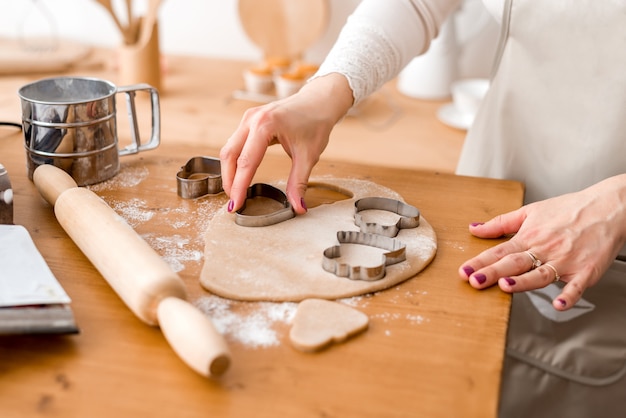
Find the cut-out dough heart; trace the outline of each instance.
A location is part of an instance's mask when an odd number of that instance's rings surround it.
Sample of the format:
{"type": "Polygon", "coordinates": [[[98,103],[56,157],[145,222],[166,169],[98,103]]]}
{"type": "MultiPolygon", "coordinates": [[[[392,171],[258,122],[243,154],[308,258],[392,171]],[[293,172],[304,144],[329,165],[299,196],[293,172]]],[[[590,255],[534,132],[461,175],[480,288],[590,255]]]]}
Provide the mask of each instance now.
{"type": "Polygon", "coordinates": [[[369,319],[367,315],[355,309],[340,303],[321,299],[307,299],[299,303],[289,335],[291,343],[296,349],[307,352],[316,351],[326,347],[333,343],[341,342],[363,331],[368,327],[369,319]]]}

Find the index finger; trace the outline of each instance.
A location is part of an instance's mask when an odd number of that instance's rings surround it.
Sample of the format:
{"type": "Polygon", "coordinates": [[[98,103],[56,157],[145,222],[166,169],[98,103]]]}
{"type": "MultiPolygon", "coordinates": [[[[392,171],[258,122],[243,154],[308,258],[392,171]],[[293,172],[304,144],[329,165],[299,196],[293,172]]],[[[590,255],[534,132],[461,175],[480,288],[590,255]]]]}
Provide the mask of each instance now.
{"type": "Polygon", "coordinates": [[[236,160],[235,170],[229,194],[230,200],[228,210],[232,212],[238,210],[243,204],[246,198],[247,190],[250,185],[258,167],[260,164],[271,141],[263,131],[256,131],[250,130],[241,150],[241,152],[236,160]]]}
{"type": "MultiPolygon", "coordinates": [[[[483,269],[493,265],[503,259],[508,255],[523,252],[524,250],[516,240],[512,239],[496,245],[484,251],[463,263],[459,268],[459,273],[460,277],[466,280],[470,280],[473,277],[483,269]]],[[[494,283],[499,277],[491,277],[489,281],[494,283]]],[[[509,273],[513,275],[517,273],[509,273]]]]}
{"type": "Polygon", "coordinates": [[[220,160],[221,170],[222,186],[226,194],[230,196],[232,184],[234,179],[237,168],[237,160],[241,153],[248,135],[249,129],[243,125],[240,125],[227,141],[225,145],[221,148],[219,156],[220,160]]]}

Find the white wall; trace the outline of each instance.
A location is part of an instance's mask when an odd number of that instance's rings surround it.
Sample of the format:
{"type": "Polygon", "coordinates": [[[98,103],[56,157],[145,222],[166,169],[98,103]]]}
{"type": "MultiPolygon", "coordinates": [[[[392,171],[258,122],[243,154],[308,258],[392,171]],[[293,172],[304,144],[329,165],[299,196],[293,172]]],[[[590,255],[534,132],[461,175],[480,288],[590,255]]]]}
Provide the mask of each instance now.
{"type": "MultiPolygon", "coordinates": [[[[253,60],[261,57],[260,50],[248,40],[240,25],[237,10],[237,0],[164,0],[159,15],[161,49],[166,53],[187,54],[253,60]]],[[[113,21],[103,7],[94,0],[0,0],[0,37],[16,38],[25,32],[29,35],[48,35],[55,30],[61,39],[72,39],[99,46],[114,46],[121,43],[121,37],[113,21]]],[[[360,0],[329,0],[331,15],[328,32],[308,51],[308,58],[318,61],[324,56],[332,44],[349,13],[356,7],[360,0]]],[[[125,3],[120,0],[113,0],[114,7],[120,10],[120,16],[124,16],[123,7],[125,3]]],[[[133,0],[137,10],[140,14],[145,7],[145,1],[133,0]]]]}

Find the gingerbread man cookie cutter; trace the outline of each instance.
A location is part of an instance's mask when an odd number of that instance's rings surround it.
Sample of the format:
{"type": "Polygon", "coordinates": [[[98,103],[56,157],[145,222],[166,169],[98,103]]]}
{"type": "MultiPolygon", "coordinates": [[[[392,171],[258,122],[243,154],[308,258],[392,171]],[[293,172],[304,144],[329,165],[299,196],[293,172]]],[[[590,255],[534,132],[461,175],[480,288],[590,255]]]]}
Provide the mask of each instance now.
{"type": "Polygon", "coordinates": [[[377,234],[358,232],[360,231],[337,231],[337,238],[340,244],[326,249],[323,253],[322,267],[327,271],[332,273],[340,277],[346,277],[352,280],[358,280],[373,281],[378,280],[384,277],[386,266],[395,264],[406,260],[406,245],[397,239],[377,234]],[[338,262],[337,258],[341,257],[341,244],[354,244],[371,246],[387,250],[382,256],[382,260],[381,264],[370,267],[358,266],[353,266],[347,263],[338,262]]]}
{"type": "Polygon", "coordinates": [[[223,191],[221,173],[221,164],[218,158],[200,156],[191,158],[181,169],[176,175],[177,181],[177,192],[180,197],[187,199],[194,199],[209,194],[217,194],[223,191]]]}
{"type": "Polygon", "coordinates": [[[366,197],[355,201],[355,212],[354,217],[355,225],[359,227],[361,231],[337,231],[337,238],[340,244],[326,249],[323,253],[322,268],[340,277],[347,277],[353,280],[361,280],[372,281],[382,279],[385,275],[386,266],[395,264],[406,260],[406,245],[395,238],[401,229],[411,229],[419,226],[420,216],[420,211],[415,207],[398,200],[380,197],[366,197]],[[371,267],[359,266],[353,266],[347,263],[342,263],[337,260],[341,255],[341,244],[345,243],[371,246],[389,251],[382,254],[382,263],[371,267]],[[384,224],[376,222],[365,222],[360,212],[366,210],[380,210],[392,212],[400,216],[397,222],[393,224],[384,224]]]}
{"type": "Polygon", "coordinates": [[[377,234],[389,237],[395,237],[401,229],[409,229],[419,227],[420,216],[420,212],[418,208],[395,199],[379,197],[367,197],[359,199],[355,203],[355,224],[359,227],[361,232],[377,234]],[[360,212],[367,210],[381,210],[395,213],[401,216],[395,224],[383,224],[375,222],[365,222],[360,212]]]}
{"type": "Polygon", "coordinates": [[[277,188],[268,184],[262,183],[256,183],[248,188],[247,193],[246,201],[242,207],[236,211],[235,223],[241,226],[252,227],[261,227],[276,224],[285,221],[294,217],[295,213],[284,192],[277,188]],[[250,215],[244,214],[247,201],[257,197],[264,197],[280,203],[282,207],[276,211],[267,214],[255,215],[250,215]]]}

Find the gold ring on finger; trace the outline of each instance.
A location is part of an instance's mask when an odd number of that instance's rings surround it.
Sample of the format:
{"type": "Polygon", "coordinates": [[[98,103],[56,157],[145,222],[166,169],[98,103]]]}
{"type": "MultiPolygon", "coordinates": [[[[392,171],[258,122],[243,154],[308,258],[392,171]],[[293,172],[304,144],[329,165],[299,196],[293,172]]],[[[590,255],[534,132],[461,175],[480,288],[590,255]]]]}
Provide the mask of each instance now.
{"type": "Polygon", "coordinates": [[[548,263],[544,263],[543,265],[548,267],[552,269],[555,275],[554,280],[554,282],[556,282],[560,281],[560,275],[559,275],[557,270],[552,264],[548,263]]]}
{"type": "Polygon", "coordinates": [[[542,265],[542,263],[533,253],[529,251],[525,251],[525,252],[530,258],[532,262],[532,265],[530,270],[533,270],[537,268],[542,265]]]}

